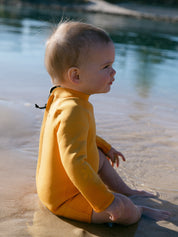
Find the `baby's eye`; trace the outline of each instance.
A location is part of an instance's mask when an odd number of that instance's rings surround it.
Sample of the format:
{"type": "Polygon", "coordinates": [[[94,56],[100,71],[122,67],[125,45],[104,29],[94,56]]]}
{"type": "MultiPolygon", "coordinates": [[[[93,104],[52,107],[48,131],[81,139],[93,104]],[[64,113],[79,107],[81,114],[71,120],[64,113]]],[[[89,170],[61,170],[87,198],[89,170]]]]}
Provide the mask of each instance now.
{"type": "Polygon", "coordinates": [[[111,65],[106,65],[106,67],[105,65],[103,69],[105,69],[109,67],[111,65]]]}

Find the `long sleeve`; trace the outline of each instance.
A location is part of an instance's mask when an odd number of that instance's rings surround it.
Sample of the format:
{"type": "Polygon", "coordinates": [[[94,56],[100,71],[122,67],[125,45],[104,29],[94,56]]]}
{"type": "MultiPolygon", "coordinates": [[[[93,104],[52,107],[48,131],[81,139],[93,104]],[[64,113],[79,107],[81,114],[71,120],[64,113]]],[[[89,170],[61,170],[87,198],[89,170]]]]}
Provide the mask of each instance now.
{"type": "Polygon", "coordinates": [[[58,215],[65,204],[81,193],[95,211],[100,212],[104,210],[112,203],[114,196],[107,188],[98,175],[99,161],[99,156],[96,141],[96,133],[95,122],[92,105],[88,101],[88,95],[68,89],[62,88],[56,88],[49,97],[41,129],[41,134],[40,138],[38,162],[36,176],[36,182],[38,195],[43,204],[54,213],[58,215]]]}
{"type": "Polygon", "coordinates": [[[97,168],[94,164],[96,163],[95,159],[99,160],[98,157],[91,157],[95,155],[98,156],[96,141],[92,142],[90,141],[93,134],[90,134],[89,126],[91,126],[89,119],[89,113],[85,110],[81,110],[77,105],[76,107],[72,107],[71,111],[62,114],[61,122],[59,126],[57,135],[61,159],[64,168],[68,176],[72,182],[75,186],[82,194],[88,201],[95,211],[99,212],[105,210],[112,202],[114,198],[113,193],[109,192],[105,185],[100,178],[97,173],[97,168]],[[88,153],[88,146],[90,146],[89,148],[92,152],[88,153]]]}
{"type": "Polygon", "coordinates": [[[96,143],[99,148],[106,154],[108,153],[111,148],[111,145],[105,141],[105,140],[98,136],[96,136],[96,143]]]}

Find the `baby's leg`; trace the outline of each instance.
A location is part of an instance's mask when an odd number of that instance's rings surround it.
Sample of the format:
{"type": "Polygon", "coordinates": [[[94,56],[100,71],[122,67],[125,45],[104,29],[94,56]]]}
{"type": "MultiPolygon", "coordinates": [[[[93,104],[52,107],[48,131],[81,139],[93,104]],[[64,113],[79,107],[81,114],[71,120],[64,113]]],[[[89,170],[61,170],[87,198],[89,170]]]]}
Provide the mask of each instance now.
{"type": "Polygon", "coordinates": [[[141,216],[144,215],[157,221],[169,219],[170,213],[166,211],[162,210],[155,209],[143,206],[136,206],[130,199],[125,196],[121,194],[115,194],[115,198],[113,202],[105,211],[98,213],[97,213],[93,211],[92,216],[91,222],[94,223],[104,223],[109,222],[126,225],[130,225],[135,223],[138,222],[141,216]]]}
{"type": "Polygon", "coordinates": [[[94,223],[103,223],[110,222],[119,224],[128,225],[136,223],[140,218],[142,214],[143,209],[142,208],[135,205],[134,204],[129,198],[121,194],[117,194],[116,196],[115,194],[115,198],[109,207],[104,210],[103,212],[97,213],[93,211],[91,221],[94,223]]]}
{"type": "Polygon", "coordinates": [[[129,199],[122,194],[129,196],[133,195],[137,195],[146,196],[153,196],[153,195],[143,191],[139,191],[130,189],[124,182],[110,164],[103,153],[99,149],[100,162],[99,169],[98,173],[103,181],[109,188],[115,192],[115,198],[113,202],[104,212],[97,213],[93,210],[92,217],[92,223],[98,223],[111,222],[120,224],[129,225],[135,223],[140,219],[141,215],[144,215],[155,220],[164,220],[170,217],[170,213],[166,211],[155,209],[143,206],[137,206],[129,199]],[[111,219],[112,215],[114,218],[111,219]]]}
{"type": "Polygon", "coordinates": [[[128,186],[125,183],[121,178],[114,168],[111,166],[108,160],[104,154],[101,150],[97,150],[99,151],[99,156],[100,160],[99,165],[99,171],[98,173],[100,177],[109,189],[117,193],[120,193],[125,195],[128,196],[136,195],[143,196],[153,197],[154,195],[150,193],[143,191],[134,190],[132,189],[128,186]]]}
{"type": "Polygon", "coordinates": [[[171,213],[167,211],[157,209],[151,208],[144,206],[142,208],[141,206],[143,213],[142,211],[142,215],[146,216],[153,219],[157,221],[164,220],[168,219],[171,215],[171,213]]]}
{"type": "MultiPolygon", "coordinates": [[[[146,206],[138,206],[140,205],[136,206],[139,210],[142,215],[148,217],[157,221],[164,220],[168,219],[170,217],[171,213],[167,211],[160,209],[151,208],[146,206]]],[[[121,195],[117,193],[113,194],[115,195],[115,197],[120,199],[120,197],[121,199],[123,195],[121,196],[121,195]]]]}

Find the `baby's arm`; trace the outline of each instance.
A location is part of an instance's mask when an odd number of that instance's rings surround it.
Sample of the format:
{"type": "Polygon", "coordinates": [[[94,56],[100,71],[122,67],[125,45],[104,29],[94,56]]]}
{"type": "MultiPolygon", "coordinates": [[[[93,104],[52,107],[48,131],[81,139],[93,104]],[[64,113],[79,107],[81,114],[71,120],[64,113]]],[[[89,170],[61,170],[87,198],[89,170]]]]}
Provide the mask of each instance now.
{"type": "Polygon", "coordinates": [[[124,162],[126,160],[124,156],[121,152],[118,151],[114,148],[107,142],[102,138],[98,136],[96,136],[96,139],[97,147],[103,151],[103,152],[111,161],[112,166],[114,166],[114,163],[116,163],[117,168],[119,165],[119,157],[121,157],[124,162]]]}
{"type": "MultiPolygon", "coordinates": [[[[72,107],[70,111],[60,116],[65,116],[61,122],[57,132],[60,155],[61,161],[68,177],[77,189],[76,192],[79,191],[83,195],[93,208],[94,210],[98,211],[102,211],[112,202],[114,198],[113,194],[109,191],[106,186],[97,173],[97,160],[96,164],[92,161],[92,157],[89,156],[87,152],[87,143],[89,127],[88,114],[86,110],[82,110],[80,107],[76,106],[77,107],[72,107]]],[[[94,144],[91,148],[96,155],[95,149],[96,145],[94,144]]]]}
{"type": "Polygon", "coordinates": [[[104,154],[106,154],[110,151],[111,147],[111,145],[102,138],[100,136],[96,135],[96,143],[98,148],[102,150],[104,154]]]}

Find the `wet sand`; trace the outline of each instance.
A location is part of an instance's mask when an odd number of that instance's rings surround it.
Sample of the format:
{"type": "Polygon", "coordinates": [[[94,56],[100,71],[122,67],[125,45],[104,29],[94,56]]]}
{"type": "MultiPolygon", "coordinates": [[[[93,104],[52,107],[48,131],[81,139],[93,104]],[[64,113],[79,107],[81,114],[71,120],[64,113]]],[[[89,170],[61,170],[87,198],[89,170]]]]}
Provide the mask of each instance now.
{"type": "Polygon", "coordinates": [[[133,114],[130,109],[124,116],[113,114],[114,106],[119,106],[122,112],[122,104],[112,103],[113,98],[108,96],[106,105],[109,111],[105,112],[104,106],[102,102],[105,97],[100,96],[92,99],[96,111],[96,120],[98,133],[103,136],[124,153],[127,158],[127,163],[122,163],[118,171],[124,180],[132,187],[154,192],[159,191],[160,195],[158,198],[133,198],[133,202],[170,211],[173,214],[169,220],[157,222],[143,217],[138,224],[127,227],[116,225],[111,228],[105,225],[86,224],[57,217],[40,204],[36,193],[35,180],[35,175],[38,147],[38,139],[43,111],[35,110],[32,104],[14,104],[7,101],[1,101],[0,106],[1,113],[0,132],[0,168],[1,192],[0,201],[1,205],[0,222],[0,235],[8,237],[35,236],[51,237],[58,236],[64,237],[85,236],[100,236],[104,237],[117,236],[123,237],[144,236],[177,236],[178,232],[178,205],[177,172],[178,162],[176,157],[178,149],[177,147],[178,135],[162,126],[147,120],[142,124],[136,122],[143,119],[136,110],[133,114]],[[112,109],[107,105],[113,104],[112,109]],[[128,118],[132,115],[132,119],[128,118]]]}

